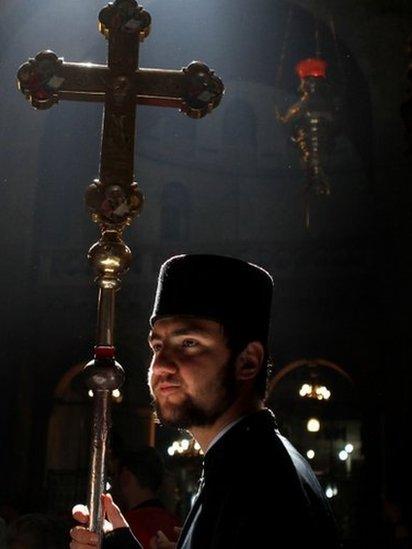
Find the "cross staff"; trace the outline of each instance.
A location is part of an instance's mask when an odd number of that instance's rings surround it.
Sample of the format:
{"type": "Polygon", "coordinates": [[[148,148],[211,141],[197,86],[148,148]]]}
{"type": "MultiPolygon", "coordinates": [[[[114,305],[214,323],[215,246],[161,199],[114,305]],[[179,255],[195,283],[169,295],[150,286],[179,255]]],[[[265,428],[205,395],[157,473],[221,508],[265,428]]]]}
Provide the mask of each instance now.
{"type": "Polygon", "coordinates": [[[122,236],[124,228],[131,223],[142,207],[143,197],[133,179],[136,104],[179,108],[189,116],[195,118],[202,118],[219,104],[224,90],[221,80],[204,64],[195,61],[181,70],[142,69],[138,67],[139,43],[147,37],[150,31],[151,17],[135,0],[115,0],[100,11],[99,18],[99,30],[108,40],[108,64],[68,63],[49,50],[41,52],[20,67],[17,77],[19,89],[36,109],[48,109],[60,100],[104,102],[103,124],[99,179],[94,181],[86,190],[86,205],[94,221],[99,224],[102,234],[100,240],[90,248],[88,256],[97,274],[96,280],[99,288],[97,320],[97,339],[94,358],[83,368],[87,387],[93,391],[94,397],[88,501],[90,516],[89,529],[101,535],[103,519],[101,505],[101,497],[105,482],[105,458],[107,437],[110,423],[110,393],[122,385],[124,374],[122,367],[115,361],[114,331],[115,292],[120,288],[120,276],[128,270],[131,260],[131,252],[124,242],[122,236]]]}

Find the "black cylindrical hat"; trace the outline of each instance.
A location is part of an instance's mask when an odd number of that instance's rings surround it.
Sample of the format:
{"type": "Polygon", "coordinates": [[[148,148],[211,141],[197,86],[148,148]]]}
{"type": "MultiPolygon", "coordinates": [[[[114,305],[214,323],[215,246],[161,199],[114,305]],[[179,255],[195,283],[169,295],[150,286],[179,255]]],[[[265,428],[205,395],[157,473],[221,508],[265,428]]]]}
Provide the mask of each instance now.
{"type": "Polygon", "coordinates": [[[153,311],[150,320],[151,327],[160,318],[164,317],[185,315],[214,320],[232,329],[238,330],[240,337],[260,341],[267,345],[269,331],[271,304],[273,289],[273,279],[267,271],[260,267],[236,258],[214,255],[175,255],[161,266],[153,311]]]}

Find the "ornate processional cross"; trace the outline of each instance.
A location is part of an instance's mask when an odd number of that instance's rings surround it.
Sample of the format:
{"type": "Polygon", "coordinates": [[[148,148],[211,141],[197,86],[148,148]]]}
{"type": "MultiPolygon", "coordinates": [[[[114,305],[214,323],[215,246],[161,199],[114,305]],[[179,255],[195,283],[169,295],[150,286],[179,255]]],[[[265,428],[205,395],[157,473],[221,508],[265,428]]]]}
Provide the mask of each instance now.
{"type": "Polygon", "coordinates": [[[100,240],[90,248],[88,256],[96,272],[99,289],[97,323],[97,339],[94,358],[84,367],[85,385],[94,392],[94,404],[88,503],[90,514],[89,528],[101,535],[102,523],[101,497],[105,483],[105,460],[107,436],[110,423],[110,393],[121,386],[124,376],[123,368],[115,361],[114,328],[115,292],[120,288],[120,276],[128,270],[131,260],[131,252],[124,242],[122,236],[124,228],[131,223],[142,207],[143,197],[134,180],[134,145],[136,105],[177,107],[191,117],[199,119],[219,105],[224,89],[221,80],[204,64],[195,61],[182,70],[143,69],[138,67],[139,42],[144,40],[150,32],[151,16],[134,0],[115,0],[100,11],[99,18],[99,30],[108,40],[108,66],[88,63],[69,63],[58,57],[51,51],[43,51],[21,66],[17,75],[18,87],[36,109],[48,109],[60,100],[104,102],[103,124],[99,179],[94,181],[86,190],[86,205],[94,221],[99,224],[102,234],[100,240]]]}

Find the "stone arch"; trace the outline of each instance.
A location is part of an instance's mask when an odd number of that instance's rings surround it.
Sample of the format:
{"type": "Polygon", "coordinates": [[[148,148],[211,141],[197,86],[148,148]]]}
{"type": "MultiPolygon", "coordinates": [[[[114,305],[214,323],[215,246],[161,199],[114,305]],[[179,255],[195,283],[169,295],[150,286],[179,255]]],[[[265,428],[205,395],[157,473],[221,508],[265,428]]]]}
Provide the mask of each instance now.
{"type": "Polygon", "coordinates": [[[325,358],[303,358],[292,361],[280,369],[269,381],[266,400],[276,406],[284,407],[287,402],[293,403],[291,408],[299,415],[303,411],[302,398],[299,398],[299,389],[303,383],[324,385],[332,391],[332,396],[327,406],[328,410],[332,410],[335,417],[337,412],[333,409],[339,409],[339,414],[359,417],[360,413],[359,406],[359,395],[357,389],[357,384],[354,379],[343,366],[325,358]]]}
{"type": "Polygon", "coordinates": [[[300,368],[303,368],[309,365],[312,365],[332,370],[347,380],[351,383],[354,384],[352,377],[339,365],[331,361],[325,359],[319,358],[314,359],[302,359],[296,360],[288,364],[281,369],[270,381],[268,391],[269,396],[275,388],[282,379],[290,373],[300,368]]]}
{"type": "Polygon", "coordinates": [[[354,531],[361,527],[351,510],[356,507],[359,489],[364,481],[363,465],[364,459],[362,432],[362,418],[355,381],[342,365],[323,358],[303,358],[291,362],[283,367],[270,381],[267,403],[275,412],[279,422],[280,431],[288,437],[304,457],[308,459],[324,490],[331,503],[339,524],[341,524],[345,540],[354,531]],[[305,384],[324,385],[331,393],[330,398],[316,399],[314,390],[311,396],[300,394],[299,389],[305,384]],[[318,421],[317,430],[312,428],[309,423],[312,418],[318,421]]]}

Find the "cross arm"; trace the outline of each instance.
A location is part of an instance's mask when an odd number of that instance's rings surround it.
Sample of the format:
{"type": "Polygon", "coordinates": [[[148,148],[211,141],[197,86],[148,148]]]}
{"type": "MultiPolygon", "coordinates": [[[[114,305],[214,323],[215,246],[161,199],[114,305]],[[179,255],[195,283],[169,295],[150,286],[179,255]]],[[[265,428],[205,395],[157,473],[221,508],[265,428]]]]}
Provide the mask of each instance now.
{"type": "MultiPolygon", "coordinates": [[[[117,80],[113,79],[107,66],[89,63],[73,63],[65,62],[49,49],[38,54],[20,67],[17,77],[18,87],[36,109],[47,109],[60,100],[74,100],[98,102],[104,102],[106,93],[110,86],[117,87],[117,80]]],[[[195,118],[201,118],[219,105],[223,92],[223,84],[205,64],[195,61],[187,67],[180,70],[138,69],[134,74],[134,86],[137,104],[179,108],[189,116],[195,118]]]]}
{"type": "Polygon", "coordinates": [[[38,53],[34,59],[30,59],[20,67],[17,76],[17,86],[36,109],[48,109],[60,99],[104,102],[105,94],[110,76],[108,66],[89,63],[70,63],[64,62],[63,58],[58,58],[54,52],[48,50],[38,53]]]}
{"type": "Polygon", "coordinates": [[[171,107],[177,107],[192,118],[201,118],[220,104],[224,89],[221,80],[203,63],[194,60],[188,67],[178,70],[142,69],[137,70],[135,78],[136,98],[138,104],[171,107]]]}

